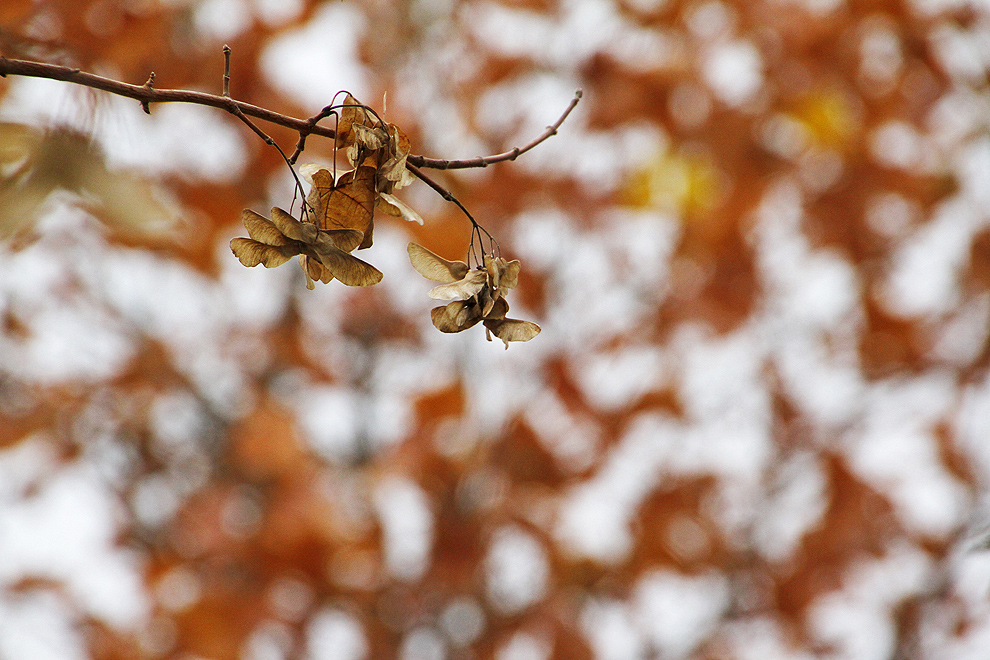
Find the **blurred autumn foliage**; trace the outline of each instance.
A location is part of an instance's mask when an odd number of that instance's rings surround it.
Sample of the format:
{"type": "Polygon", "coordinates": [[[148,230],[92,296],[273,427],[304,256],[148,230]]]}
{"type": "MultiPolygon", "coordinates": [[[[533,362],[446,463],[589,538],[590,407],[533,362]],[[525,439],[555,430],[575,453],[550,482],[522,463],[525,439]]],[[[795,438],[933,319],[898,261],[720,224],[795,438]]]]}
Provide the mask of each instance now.
{"type": "MultiPolygon", "coordinates": [[[[298,118],[310,117],[346,87],[408,134],[413,154],[457,159],[504,151],[538,136],[581,87],[585,98],[557,135],[516,161],[470,171],[433,172],[522,265],[511,304],[544,332],[507,350],[474,332],[443,336],[431,327],[426,283],[406,260],[410,240],[448,259],[464,259],[472,229],[459,210],[416,182],[405,199],[425,220],[424,226],[381,219],[369,259],[385,274],[381,284],[356,291],[333,282],[310,292],[299,269],[245,269],[228,250],[244,208],[289,207],[293,184],[281,156],[222,110],[156,105],[146,118],[139,104],[64,83],[7,77],[0,85],[0,457],[0,657],[10,660],[64,658],[624,660],[690,658],[984,659],[990,656],[990,565],[987,486],[990,475],[990,16],[983,5],[944,0],[479,0],[475,1],[5,0],[0,6],[0,54],[68,65],[131,83],[220,93],[224,43],[232,48],[232,97],[298,118]]],[[[333,145],[312,135],[300,162],[331,163],[333,145]]],[[[299,135],[261,124],[287,151],[299,135]]]]}

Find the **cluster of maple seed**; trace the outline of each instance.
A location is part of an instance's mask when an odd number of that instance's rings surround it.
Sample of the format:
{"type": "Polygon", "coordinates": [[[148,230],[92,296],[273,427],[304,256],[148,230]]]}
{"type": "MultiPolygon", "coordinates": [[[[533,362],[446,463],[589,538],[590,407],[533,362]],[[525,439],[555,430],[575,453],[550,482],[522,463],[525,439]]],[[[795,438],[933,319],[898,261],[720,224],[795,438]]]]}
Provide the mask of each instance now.
{"type": "MultiPolygon", "coordinates": [[[[312,185],[302,205],[301,220],[275,206],[269,219],[247,208],[241,216],[250,238],[233,238],[229,247],[244,266],[278,267],[297,255],[310,290],[317,280],[327,284],[335,278],[347,286],[370,286],[382,281],[382,272],[350,253],[372,246],[375,211],[423,224],[422,217],[391,193],[415,180],[405,163],[410,151],[409,140],[397,126],[383,121],[375,112],[348,94],[342,104],[332,108],[339,116],[335,143],[353,168],[337,176],[328,168],[304,164],[299,172],[312,185]]],[[[507,345],[511,341],[528,341],[541,332],[535,323],[505,318],[509,307],[504,295],[518,283],[519,262],[502,259],[493,247],[474,268],[461,261],[448,261],[412,242],[408,248],[411,264],[424,277],[442,283],[429,293],[432,298],[453,301],[431,311],[432,323],[443,332],[460,332],[483,321],[489,341],[492,333],[507,345]]],[[[480,226],[468,215],[474,227],[469,255],[480,226]]]]}

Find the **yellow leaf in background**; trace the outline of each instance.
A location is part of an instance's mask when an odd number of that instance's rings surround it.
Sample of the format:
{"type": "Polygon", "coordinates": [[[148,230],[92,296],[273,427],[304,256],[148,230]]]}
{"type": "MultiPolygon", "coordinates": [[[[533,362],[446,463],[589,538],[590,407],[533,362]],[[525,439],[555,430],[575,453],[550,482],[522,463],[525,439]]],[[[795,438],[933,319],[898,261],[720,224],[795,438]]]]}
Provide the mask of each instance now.
{"type": "Polygon", "coordinates": [[[113,230],[132,237],[157,239],[166,236],[179,226],[181,215],[180,207],[163,188],[129,170],[108,168],[104,153],[90,137],[66,127],[45,129],[13,123],[0,123],[0,238],[12,236],[33,226],[36,222],[49,195],[59,189],[77,195],[76,201],[113,230]]]}
{"type": "Polygon", "coordinates": [[[643,208],[655,208],[663,211],[693,213],[706,211],[716,205],[721,197],[722,191],[718,169],[709,159],[697,154],[681,155],[664,152],[642,169],[633,173],[622,190],[622,200],[628,205],[643,208]]]}
{"type": "Polygon", "coordinates": [[[847,94],[835,89],[819,89],[804,96],[799,100],[792,115],[804,126],[813,145],[822,148],[839,148],[846,144],[850,138],[857,133],[860,121],[856,107],[847,94]]]}

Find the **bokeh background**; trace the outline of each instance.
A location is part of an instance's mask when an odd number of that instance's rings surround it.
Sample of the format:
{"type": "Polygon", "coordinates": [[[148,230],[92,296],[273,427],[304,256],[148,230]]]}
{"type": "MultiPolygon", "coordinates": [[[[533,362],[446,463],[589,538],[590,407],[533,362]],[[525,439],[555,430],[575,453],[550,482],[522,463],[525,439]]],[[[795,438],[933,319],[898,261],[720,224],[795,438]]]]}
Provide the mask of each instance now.
{"type": "MultiPolygon", "coordinates": [[[[418,182],[399,194],[428,221],[422,226],[380,220],[374,247],[361,255],[386,273],[380,286],[358,291],[335,282],[308,292],[298,267],[244,269],[228,251],[242,209],[289,205],[292,181],[278,154],[225,112],[186,104],[151,107],[59,82],[10,77],[0,81],[0,656],[7,660],[166,658],[200,660],[631,660],[990,659],[990,88],[990,8],[951,0],[330,0],[5,0],[0,7],[0,51],[5,56],[66,64],[133,83],[220,93],[224,43],[232,46],[232,96],[305,119],[345,88],[409,133],[415,154],[465,159],[524,145],[558,117],[579,87],[585,97],[557,135],[514,162],[471,171],[433,172],[523,265],[512,314],[542,324],[540,337],[505,350],[479,329],[443,336],[429,324],[429,286],[409,265],[404,246],[412,239],[453,260],[466,254],[469,225],[454,207],[418,182]]],[[[301,162],[330,162],[332,145],[312,137],[301,162]]],[[[298,136],[277,126],[261,125],[289,151],[298,136]]]]}

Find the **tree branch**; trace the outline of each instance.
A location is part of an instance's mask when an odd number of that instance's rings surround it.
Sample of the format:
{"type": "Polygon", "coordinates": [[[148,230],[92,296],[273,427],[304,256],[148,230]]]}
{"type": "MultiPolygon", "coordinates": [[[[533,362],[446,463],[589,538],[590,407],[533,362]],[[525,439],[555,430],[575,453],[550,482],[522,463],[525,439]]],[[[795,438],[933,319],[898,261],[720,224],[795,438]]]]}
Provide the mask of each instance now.
{"type": "Polygon", "coordinates": [[[150,86],[128,84],[64,66],[0,57],[0,77],[11,75],[52,79],[82,85],[139,101],[144,106],[154,103],[188,103],[209,106],[231,112],[234,106],[245,115],[296,130],[331,138],[335,137],[334,130],[310,124],[305,120],[295,118],[228,97],[193,91],[168,89],[155,89],[150,86]]]}
{"type": "MultiPolygon", "coordinates": [[[[144,85],[128,84],[65,66],[0,57],[0,77],[15,75],[51,79],[77,84],[137,100],[145,111],[150,114],[150,103],[188,103],[208,106],[259,119],[295,130],[300,133],[300,140],[289,162],[294,162],[304,146],[306,136],[313,134],[332,139],[336,136],[335,131],[318,125],[318,121],[328,114],[326,110],[306,121],[230,98],[229,93],[229,49],[225,49],[225,66],[222,96],[195,91],[153,88],[154,73],[144,85]]],[[[581,99],[583,92],[579,89],[563,114],[538,137],[523,147],[517,147],[504,153],[464,160],[446,160],[429,158],[419,155],[409,155],[407,159],[411,172],[425,181],[422,172],[416,168],[444,169],[460,169],[486,167],[490,164],[513,160],[554,135],[581,99]]]]}

